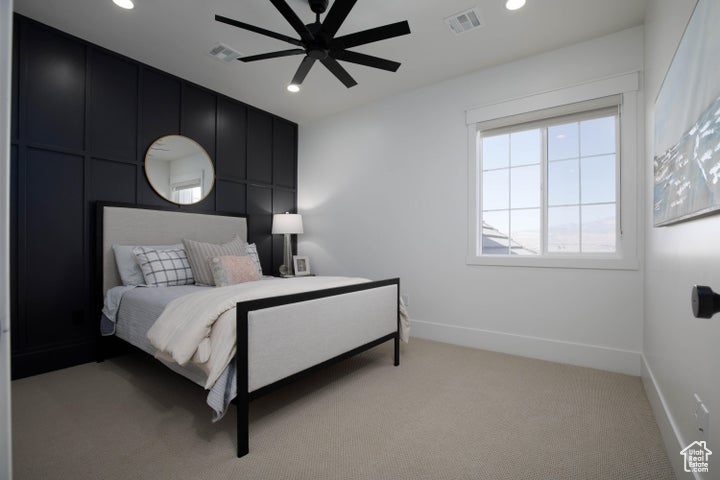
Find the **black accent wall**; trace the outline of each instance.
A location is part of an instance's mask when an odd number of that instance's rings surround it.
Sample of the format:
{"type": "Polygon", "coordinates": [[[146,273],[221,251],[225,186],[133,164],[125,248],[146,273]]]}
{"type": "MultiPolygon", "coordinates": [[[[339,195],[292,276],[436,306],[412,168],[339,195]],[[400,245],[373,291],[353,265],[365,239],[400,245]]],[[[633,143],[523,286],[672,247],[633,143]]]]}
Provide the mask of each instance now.
{"type": "Polygon", "coordinates": [[[11,220],[12,240],[12,373],[17,378],[95,360],[99,313],[94,282],[95,202],[104,201],[163,206],[188,211],[216,211],[248,214],[248,241],[256,243],[265,272],[276,272],[282,261],[282,241],[271,237],[272,214],[296,210],[297,161],[297,125],[286,120],[59,31],[16,14],[13,67],[11,220]],[[145,151],[156,138],[170,134],[181,134],[193,138],[205,148],[213,160],[216,172],[215,188],[205,200],[193,206],[176,207],[158,196],[146,181],[143,165],[145,151]]]}

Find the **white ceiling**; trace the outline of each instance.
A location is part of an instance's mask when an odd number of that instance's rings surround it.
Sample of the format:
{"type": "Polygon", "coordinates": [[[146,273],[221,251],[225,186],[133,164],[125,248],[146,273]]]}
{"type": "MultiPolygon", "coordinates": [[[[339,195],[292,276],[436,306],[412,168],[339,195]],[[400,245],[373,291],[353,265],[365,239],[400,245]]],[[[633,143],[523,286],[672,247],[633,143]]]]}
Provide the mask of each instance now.
{"type": "MultiPolygon", "coordinates": [[[[642,24],[647,0],[528,0],[526,7],[516,12],[505,11],[503,0],[359,0],[337,35],[341,35],[407,19],[413,34],[355,48],[361,52],[403,62],[397,74],[344,62],[345,67],[359,84],[348,90],[319,63],[314,66],[297,95],[285,90],[302,57],[288,57],[245,64],[241,62],[223,63],[205,53],[218,41],[249,55],[293,48],[290,44],[215,22],[213,16],[219,14],[298,38],[268,0],[135,0],[136,8],[130,11],[121,10],[109,0],[65,0],[58,2],[43,0],[15,0],[15,11],[107,48],[299,123],[315,119],[390,95],[531,55],[642,24]],[[445,17],[477,5],[482,15],[483,27],[458,36],[454,35],[443,21],[445,17]]],[[[287,0],[302,19],[309,23],[315,19],[305,0],[287,0]]]]}

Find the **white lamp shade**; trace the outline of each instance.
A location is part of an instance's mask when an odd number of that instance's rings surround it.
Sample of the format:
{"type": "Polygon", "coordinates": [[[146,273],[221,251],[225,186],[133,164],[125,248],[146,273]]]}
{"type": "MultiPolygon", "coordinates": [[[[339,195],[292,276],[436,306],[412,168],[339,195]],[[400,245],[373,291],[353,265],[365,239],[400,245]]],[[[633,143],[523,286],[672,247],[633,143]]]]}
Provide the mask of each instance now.
{"type": "Polygon", "coordinates": [[[289,214],[274,214],[273,217],[272,234],[300,234],[304,233],[303,230],[302,216],[299,214],[289,214]]]}

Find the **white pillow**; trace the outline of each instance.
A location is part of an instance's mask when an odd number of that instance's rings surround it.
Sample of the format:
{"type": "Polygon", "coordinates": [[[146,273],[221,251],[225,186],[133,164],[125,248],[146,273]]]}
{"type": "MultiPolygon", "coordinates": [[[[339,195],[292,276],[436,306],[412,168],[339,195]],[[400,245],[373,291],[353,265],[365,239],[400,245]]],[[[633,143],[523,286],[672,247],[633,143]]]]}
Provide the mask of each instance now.
{"type": "MultiPolygon", "coordinates": [[[[142,270],[138,264],[133,249],[139,246],[135,245],[112,245],[118,271],[123,285],[144,285],[145,281],[142,270]]],[[[142,246],[146,248],[160,250],[170,250],[185,249],[181,243],[174,245],[142,246]]]]}

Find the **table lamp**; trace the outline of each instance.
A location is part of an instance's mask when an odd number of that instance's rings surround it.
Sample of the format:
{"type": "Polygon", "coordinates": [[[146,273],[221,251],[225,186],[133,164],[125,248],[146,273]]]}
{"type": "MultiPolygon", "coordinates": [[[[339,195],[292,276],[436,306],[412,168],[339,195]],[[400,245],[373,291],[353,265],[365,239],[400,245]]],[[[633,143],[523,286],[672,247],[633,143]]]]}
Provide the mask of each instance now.
{"type": "Polygon", "coordinates": [[[280,267],[279,271],[281,275],[287,275],[289,276],[293,274],[292,258],[291,235],[304,233],[303,230],[302,216],[299,214],[290,214],[286,212],[285,214],[273,214],[272,234],[284,234],[284,263],[280,267]]]}

